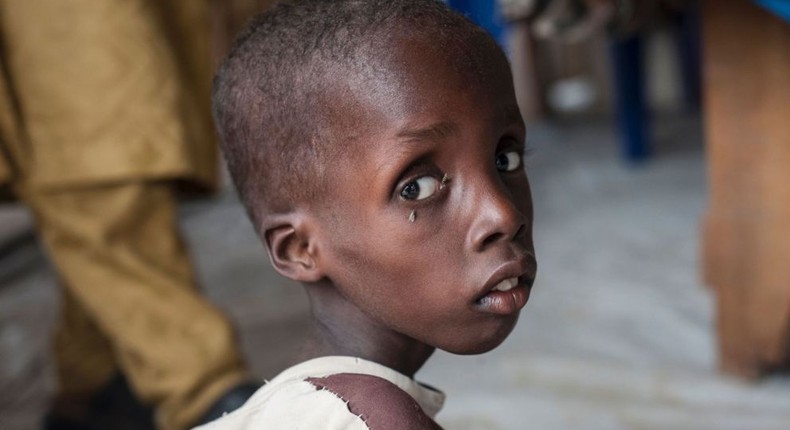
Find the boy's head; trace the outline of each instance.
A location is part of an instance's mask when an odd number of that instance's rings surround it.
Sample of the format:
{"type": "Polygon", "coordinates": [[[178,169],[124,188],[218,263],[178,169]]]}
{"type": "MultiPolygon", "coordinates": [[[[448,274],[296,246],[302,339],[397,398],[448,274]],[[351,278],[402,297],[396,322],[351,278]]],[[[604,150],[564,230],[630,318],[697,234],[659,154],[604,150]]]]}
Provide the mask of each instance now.
{"type": "Polygon", "coordinates": [[[532,212],[529,187],[522,163],[525,130],[514,96],[507,59],[487,33],[436,0],[307,0],[282,4],[252,22],[237,40],[215,80],[214,109],[228,165],[239,192],[278,272],[306,284],[319,317],[351,321],[362,331],[381,337],[395,336],[458,353],[479,353],[495,347],[508,335],[527,299],[536,268],[531,234],[532,212]]]}

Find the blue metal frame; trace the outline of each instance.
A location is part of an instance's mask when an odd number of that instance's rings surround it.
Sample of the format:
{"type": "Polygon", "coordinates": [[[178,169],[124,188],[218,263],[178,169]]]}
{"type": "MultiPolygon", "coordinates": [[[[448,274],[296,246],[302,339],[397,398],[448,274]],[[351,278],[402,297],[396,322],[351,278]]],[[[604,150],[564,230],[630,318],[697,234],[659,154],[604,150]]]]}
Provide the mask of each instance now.
{"type": "Polygon", "coordinates": [[[493,0],[446,0],[450,6],[463,14],[489,32],[493,37],[501,46],[505,47],[505,24],[498,10],[497,2],[493,0]]]}
{"type": "Polygon", "coordinates": [[[790,0],[755,0],[758,4],[768,9],[789,23],[790,23],[790,0]]]}

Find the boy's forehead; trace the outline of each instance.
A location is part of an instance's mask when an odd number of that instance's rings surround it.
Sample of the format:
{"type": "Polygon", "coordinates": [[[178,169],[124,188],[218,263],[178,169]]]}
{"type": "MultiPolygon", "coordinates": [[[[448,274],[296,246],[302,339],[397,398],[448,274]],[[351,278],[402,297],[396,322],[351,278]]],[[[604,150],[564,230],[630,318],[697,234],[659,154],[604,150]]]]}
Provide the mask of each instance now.
{"type": "Polygon", "coordinates": [[[434,87],[443,83],[456,83],[461,80],[464,86],[481,87],[485,80],[509,78],[509,68],[500,51],[493,42],[486,38],[467,35],[465,39],[458,39],[446,36],[440,38],[438,34],[418,32],[392,34],[383,47],[387,50],[381,58],[383,69],[391,73],[404,90],[414,90],[425,91],[424,86],[434,87]]]}
{"type": "Polygon", "coordinates": [[[456,105],[463,98],[493,99],[497,102],[506,103],[513,97],[512,80],[507,62],[501,53],[483,43],[467,44],[449,49],[445,41],[421,34],[408,33],[391,35],[362,52],[363,59],[354,62],[364,65],[332,74],[337,78],[330,83],[325,102],[328,111],[333,113],[330,120],[333,128],[347,128],[346,132],[363,129],[367,126],[376,127],[379,121],[397,122],[417,118],[431,108],[456,105]]]}

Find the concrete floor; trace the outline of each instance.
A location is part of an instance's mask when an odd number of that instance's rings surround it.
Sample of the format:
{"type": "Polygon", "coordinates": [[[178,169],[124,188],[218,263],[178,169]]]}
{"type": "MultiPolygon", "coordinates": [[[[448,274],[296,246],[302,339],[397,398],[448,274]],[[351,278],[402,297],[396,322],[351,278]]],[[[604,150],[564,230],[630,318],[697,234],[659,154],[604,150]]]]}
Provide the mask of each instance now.
{"type": "MultiPolygon", "coordinates": [[[[536,127],[529,132],[535,149],[526,166],[533,185],[536,211],[535,234],[540,271],[536,285],[517,329],[500,348],[482,356],[461,357],[438,352],[417,378],[448,393],[448,402],[438,421],[448,429],[544,429],[548,430],[691,429],[769,430],[790,428],[790,379],[775,377],[753,386],[717,374],[711,295],[698,281],[698,228],[705,201],[705,174],[698,120],[666,116],[655,125],[656,157],[647,165],[632,168],[619,163],[608,121],[587,121],[536,127]]],[[[187,205],[184,209],[184,225],[208,296],[229,312],[239,327],[246,351],[257,374],[269,378],[286,365],[305,326],[307,306],[301,288],[275,275],[232,193],[226,193],[213,201],[187,205]]],[[[23,241],[0,258],[0,430],[34,429],[53,385],[48,343],[58,304],[54,275],[35,243],[23,241]]],[[[0,211],[0,237],[8,238],[29,227],[30,221],[22,208],[6,208],[0,211]]]]}

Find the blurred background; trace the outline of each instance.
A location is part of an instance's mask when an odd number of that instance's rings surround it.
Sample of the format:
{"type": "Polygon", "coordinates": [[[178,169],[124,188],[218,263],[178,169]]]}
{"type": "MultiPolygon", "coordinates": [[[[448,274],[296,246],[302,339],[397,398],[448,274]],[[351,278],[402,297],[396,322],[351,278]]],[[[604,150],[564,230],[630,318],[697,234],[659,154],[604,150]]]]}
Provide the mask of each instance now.
{"type": "MultiPolygon", "coordinates": [[[[463,357],[437,352],[416,378],[445,391],[449,398],[437,421],[448,429],[790,429],[790,380],[784,373],[790,358],[790,193],[790,2],[738,0],[717,1],[464,1],[448,2],[490,31],[511,56],[518,96],[527,124],[531,150],[526,166],[533,188],[538,279],[517,328],[503,346],[486,355],[463,357]]],[[[256,375],[269,379],[289,364],[307,324],[307,302],[301,288],[275,274],[225,175],[215,198],[183,203],[179,215],[205,294],[231,317],[241,335],[244,351],[256,375]]],[[[59,301],[56,276],[36,238],[31,216],[22,205],[0,205],[0,429],[36,429],[55,385],[49,347],[59,301]]],[[[244,21],[273,1],[234,0],[215,4],[213,13],[217,59],[244,21]]]]}

